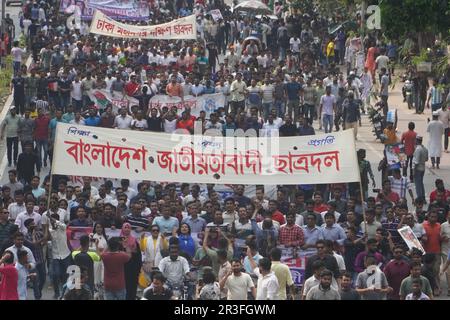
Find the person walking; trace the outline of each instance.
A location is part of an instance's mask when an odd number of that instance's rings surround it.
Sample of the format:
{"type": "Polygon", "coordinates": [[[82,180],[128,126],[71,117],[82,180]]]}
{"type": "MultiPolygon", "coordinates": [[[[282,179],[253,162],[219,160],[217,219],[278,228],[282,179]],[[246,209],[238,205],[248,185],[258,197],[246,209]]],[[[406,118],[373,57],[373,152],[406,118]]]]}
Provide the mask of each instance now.
{"type": "Polygon", "coordinates": [[[13,160],[15,165],[17,164],[18,150],[18,145],[19,139],[18,137],[20,117],[16,113],[16,109],[13,105],[10,110],[10,114],[6,116],[6,117],[1,127],[0,140],[3,140],[6,131],[7,148],[7,152],[8,166],[11,167],[13,160]]]}
{"type": "Polygon", "coordinates": [[[435,111],[433,113],[433,120],[428,124],[427,131],[429,134],[429,146],[428,146],[432,164],[432,169],[439,168],[440,162],[440,158],[442,154],[442,136],[444,133],[444,126],[442,122],[438,120],[439,113],[435,111]]]}
{"type": "Polygon", "coordinates": [[[423,180],[424,175],[425,171],[425,164],[428,160],[428,149],[422,144],[423,138],[420,136],[416,136],[416,148],[413,156],[414,178],[415,185],[416,191],[416,199],[425,199],[425,192],[423,180]]]}

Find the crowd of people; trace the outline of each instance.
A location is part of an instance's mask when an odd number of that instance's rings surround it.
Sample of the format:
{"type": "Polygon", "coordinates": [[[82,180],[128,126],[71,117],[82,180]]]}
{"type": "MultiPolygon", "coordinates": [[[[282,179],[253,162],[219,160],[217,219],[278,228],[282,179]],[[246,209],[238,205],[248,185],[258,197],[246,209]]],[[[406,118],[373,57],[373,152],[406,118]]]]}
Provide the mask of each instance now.
{"type": "Polygon", "coordinates": [[[28,299],[28,285],[32,286],[34,299],[41,299],[49,276],[55,299],[80,300],[96,299],[117,300],[147,299],[256,300],[298,299],[309,300],[427,300],[442,294],[440,277],[443,272],[450,285],[450,193],[441,179],[436,180],[436,190],[425,190],[422,182],[429,155],[434,167],[439,168],[443,133],[448,150],[449,99],[441,88],[432,84],[424,98],[423,105],[431,104],[434,114],[428,128],[434,145],[427,150],[412,123],[401,137],[396,136],[394,124],[386,124],[384,144],[404,143],[408,160],[402,170],[380,162],[382,188],[373,196],[369,196],[369,183],[376,185],[372,169],[363,149],[358,151],[363,190],[356,184],[278,186],[269,194],[268,187],[256,185],[253,196],[247,195],[245,185],[233,185],[231,194],[224,196],[215,185],[167,184],[156,181],[99,180],[84,176],[82,185],[72,183],[71,177],[56,175],[42,177],[43,169],[51,165],[57,122],[106,128],[172,133],[179,128],[193,134],[197,124],[203,131],[214,128],[225,135],[232,131],[253,129],[258,136],[301,136],[351,129],[357,139],[362,117],[378,99],[387,118],[389,91],[398,51],[394,42],[385,43],[377,34],[368,34],[362,41],[344,29],[328,35],[328,20],[316,14],[300,15],[283,12],[278,1],[274,8],[277,19],[242,16],[232,12],[220,1],[151,1],[152,25],[190,14],[197,15],[198,40],[178,41],[114,39],[90,34],[84,22],[81,29],[69,29],[64,15],[52,9],[58,4],[51,1],[29,2],[24,6],[20,27],[26,48],[16,41],[11,46],[15,73],[11,83],[14,104],[1,126],[1,138],[6,137],[9,182],[1,186],[0,239],[0,299],[28,299]],[[222,92],[226,104],[209,114],[202,112],[195,118],[189,108],[152,107],[148,102],[156,93],[181,98],[222,92]],[[89,98],[91,89],[106,89],[113,97],[137,99],[140,103],[117,109],[111,103],[101,107],[89,98]],[[398,232],[402,226],[409,226],[425,251],[409,248],[398,232]],[[300,280],[293,278],[286,260],[306,256],[306,267],[300,280]],[[81,236],[75,247],[70,234],[80,228],[92,228],[92,232],[81,236]],[[213,9],[220,9],[223,16],[216,21],[207,13],[213,9]],[[31,54],[31,65],[23,64],[26,52],[31,54]],[[78,277],[81,285],[71,282],[78,277]]]}

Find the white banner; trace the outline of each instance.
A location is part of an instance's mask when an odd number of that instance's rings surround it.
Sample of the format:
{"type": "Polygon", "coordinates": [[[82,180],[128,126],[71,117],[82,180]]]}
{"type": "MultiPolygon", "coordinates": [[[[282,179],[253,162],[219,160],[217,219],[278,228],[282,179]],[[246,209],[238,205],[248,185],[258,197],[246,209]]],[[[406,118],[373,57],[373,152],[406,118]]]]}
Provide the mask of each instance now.
{"type": "Polygon", "coordinates": [[[168,40],[173,39],[196,39],[197,35],[195,15],[193,15],[178,19],[172,21],[164,24],[148,26],[141,26],[125,24],[114,20],[110,18],[98,10],[96,10],[93,17],[90,28],[90,33],[113,37],[134,39],[138,38],[145,39],[164,39],[168,40]]]}
{"type": "Polygon", "coordinates": [[[191,114],[198,117],[201,111],[205,111],[207,116],[212,112],[216,111],[219,107],[224,107],[225,101],[225,96],[221,93],[217,93],[213,94],[207,94],[197,97],[189,95],[184,97],[183,103],[180,97],[171,97],[167,95],[156,95],[150,99],[149,108],[161,108],[166,107],[170,108],[175,107],[179,110],[183,110],[186,106],[191,108],[191,114]]]}
{"type": "Polygon", "coordinates": [[[232,184],[291,184],[291,185],[353,182],[360,181],[353,134],[351,130],[324,135],[297,137],[273,137],[256,138],[211,136],[161,133],[99,128],[58,123],[54,148],[54,160],[51,168],[54,174],[90,176],[127,179],[175,182],[232,184]]]}
{"type": "Polygon", "coordinates": [[[108,103],[111,103],[113,107],[113,111],[116,111],[122,107],[126,107],[128,109],[134,105],[139,105],[139,101],[132,97],[115,92],[113,95],[111,92],[104,89],[93,89],[87,92],[90,99],[94,102],[97,107],[101,109],[104,109],[108,103]]]}

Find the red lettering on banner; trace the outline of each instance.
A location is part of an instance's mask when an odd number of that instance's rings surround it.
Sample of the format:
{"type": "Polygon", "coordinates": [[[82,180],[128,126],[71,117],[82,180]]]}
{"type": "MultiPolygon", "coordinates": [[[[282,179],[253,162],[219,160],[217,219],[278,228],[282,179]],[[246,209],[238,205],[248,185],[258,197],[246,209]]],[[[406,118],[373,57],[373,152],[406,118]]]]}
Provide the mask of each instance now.
{"type": "Polygon", "coordinates": [[[101,166],[108,167],[114,166],[116,168],[120,168],[123,161],[128,169],[130,169],[130,159],[142,162],[141,163],[141,168],[146,171],[147,167],[146,162],[146,157],[148,150],[143,146],[139,148],[135,148],[116,146],[111,146],[108,141],[107,145],[101,144],[94,144],[84,143],[81,138],[79,142],[64,141],[64,143],[71,146],[65,150],[74,159],[77,164],[84,164],[85,160],[92,166],[92,160],[97,161],[101,156],[101,166]]]}
{"type": "Polygon", "coordinates": [[[273,156],[275,170],[286,174],[293,173],[299,171],[304,171],[309,173],[310,171],[309,164],[313,167],[315,166],[318,172],[321,172],[322,159],[325,167],[332,167],[334,162],[337,171],[341,170],[340,169],[339,162],[339,151],[333,151],[329,152],[315,153],[309,154],[293,155],[290,153],[287,155],[279,155],[273,156]]]}

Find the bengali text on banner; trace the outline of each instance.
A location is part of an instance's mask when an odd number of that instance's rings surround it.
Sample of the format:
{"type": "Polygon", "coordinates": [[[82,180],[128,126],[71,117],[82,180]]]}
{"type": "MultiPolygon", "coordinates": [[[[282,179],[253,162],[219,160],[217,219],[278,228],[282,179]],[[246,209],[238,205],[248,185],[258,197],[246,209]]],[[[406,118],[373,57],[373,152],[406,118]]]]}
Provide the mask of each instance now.
{"type": "Polygon", "coordinates": [[[170,22],[158,25],[144,26],[139,26],[122,23],[112,19],[100,11],[96,10],[93,17],[90,28],[90,33],[113,37],[136,39],[159,39],[163,40],[180,39],[196,39],[197,35],[195,15],[193,15],[173,20],[170,22]]]}
{"type": "Polygon", "coordinates": [[[99,128],[58,123],[54,151],[53,174],[105,177],[110,178],[125,178],[133,180],[144,180],[178,182],[232,184],[313,184],[355,182],[360,181],[353,134],[351,130],[321,135],[297,137],[230,137],[202,135],[172,134],[99,128]]]}

